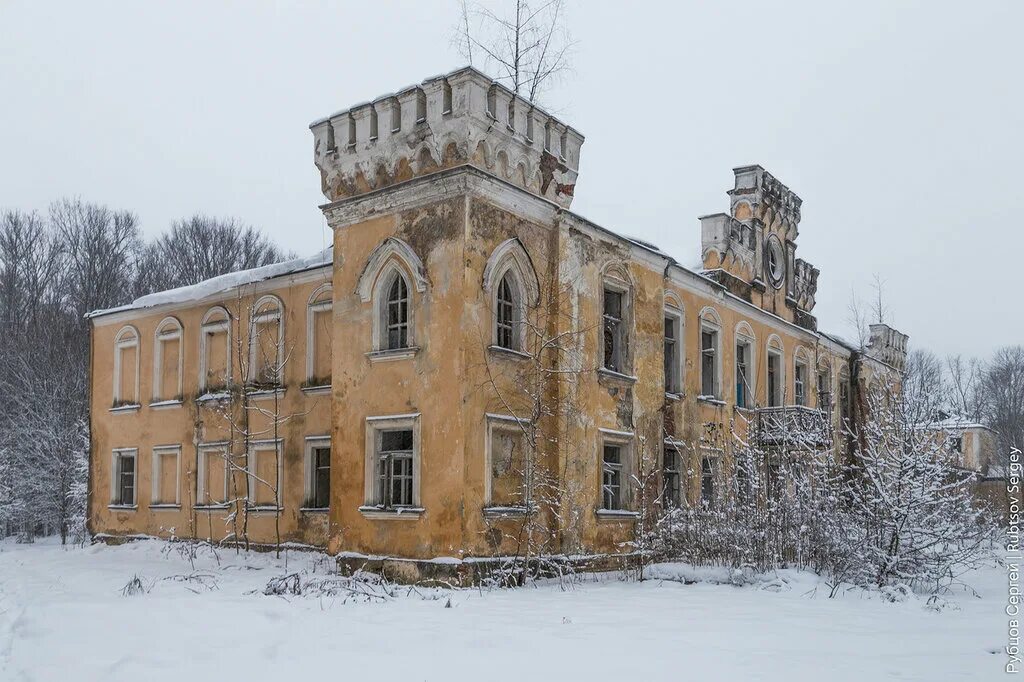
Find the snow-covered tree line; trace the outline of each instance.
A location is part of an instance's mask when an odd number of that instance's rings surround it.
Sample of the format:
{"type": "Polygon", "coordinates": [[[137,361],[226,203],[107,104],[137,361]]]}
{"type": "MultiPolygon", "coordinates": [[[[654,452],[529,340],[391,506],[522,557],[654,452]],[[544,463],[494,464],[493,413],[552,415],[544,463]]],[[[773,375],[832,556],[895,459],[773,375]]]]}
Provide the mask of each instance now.
{"type": "Polygon", "coordinates": [[[89,329],[86,312],[123,304],[144,293],[193,283],[230,271],[282,261],[285,254],[252,227],[199,215],[174,223],[168,232],[151,241],[143,238],[136,214],[76,199],[61,199],[51,204],[46,212],[0,210],[0,315],[5,339],[0,344],[0,535],[17,533],[28,539],[39,533],[59,533],[64,541],[82,536],[87,492],[89,329]]]}
{"type": "Polygon", "coordinates": [[[949,399],[942,386],[911,375],[901,384],[898,380],[874,382],[865,394],[866,416],[854,424],[846,423],[840,444],[818,442],[816,437],[830,418],[822,413],[823,423],[807,429],[789,428],[782,442],[764,446],[757,436],[757,424],[733,423],[727,446],[734,467],[717,481],[715,499],[690,506],[663,505],[653,522],[642,529],[638,542],[647,555],[762,572],[782,567],[806,568],[830,577],[835,590],[847,586],[940,590],[956,582],[961,575],[991,558],[998,532],[997,515],[973,497],[974,472],[962,470],[949,445],[949,433],[933,428],[934,416],[949,399]]]}

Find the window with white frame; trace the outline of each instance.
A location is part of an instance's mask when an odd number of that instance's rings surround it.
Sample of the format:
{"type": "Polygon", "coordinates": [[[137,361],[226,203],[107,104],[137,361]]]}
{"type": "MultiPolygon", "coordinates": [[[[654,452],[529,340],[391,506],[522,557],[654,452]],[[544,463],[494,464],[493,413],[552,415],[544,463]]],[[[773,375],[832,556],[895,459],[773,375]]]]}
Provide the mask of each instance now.
{"type": "Polygon", "coordinates": [[[199,446],[197,458],[198,473],[197,478],[197,507],[218,506],[226,504],[228,497],[227,493],[229,464],[227,444],[207,444],[199,446]]]}
{"type": "Polygon", "coordinates": [[[754,350],[755,344],[752,334],[749,330],[749,326],[741,324],[736,333],[735,374],[736,406],[742,408],[753,408],[755,404],[755,398],[752,378],[755,374],[754,369],[754,350]]]}
{"type": "Polygon", "coordinates": [[[783,369],[783,351],[781,345],[769,340],[766,358],[766,373],[767,403],[769,407],[778,407],[783,405],[783,388],[784,384],[783,369]]]}
{"type": "Polygon", "coordinates": [[[418,415],[404,415],[393,417],[372,417],[367,419],[367,459],[366,506],[383,511],[399,511],[409,508],[419,508],[419,438],[418,415]]]}
{"type": "Polygon", "coordinates": [[[486,494],[486,505],[492,507],[520,507],[525,508],[526,502],[525,488],[528,458],[528,424],[511,417],[500,415],[487,415],[487,438],[486,451],[488,480],[486,494]]]}
{"type": "Polygon", "coordinates": [[[209,310],[204,316],[200,330],[200,371],[199,380],[200,390],[209,392],[221,390],[227,387],[231,374],[231,337],[230,316],[224,308],[218,306],[209,310]]]}
{"type": "Polygon", "coordinates": [[[632,434],[601,429],[601,484],[600,511],[627,511],[630,506],[630,487],[632,434]]]}
{"type": "Polygon", "coordinates": [[[718,316],[710,309],[701,314],[700,336],[701,342],[700,348],[701,384],[701,396],[708,398],[721,399],[721,325],[718,316]]]}
{"type": "Polygon", "coordinates": [[[333,295],[331,285],[327,284],[317,289],[310,298],[307,308],[307,319],[306,386],[313,387],[330,386],[332,370],[332,340],[333,328],[332,321],[333,295]]]}
{"type": "Polygon", "coordinates": [[[606,282],[603,291],[603,310],[602,314],[603,334],[603,368],[619,373],[627,373],[627,327],[625,318],[628,304],[628,289],[621,285],[606,282]]]}
{"type": "Polygon", "coordinates": [[[139,404],[139,335],[135,327],[127,326],[119,331],[115,338],[115,347],[113,381],[113,407],[119,407],[139,404]]]}
{"type": "Polygon", "coordinates": [[[681,310],[671,307],[666,307],[664,314],[664,377],[666,393],[678,395],[683,393],[683,374],[682,370],[683,346],[683,319],[681,310]]]}
{"type": "Polygon", "coordinates": [[[137,503],[137,449],[131,448],[113,450],[111,477],[111,505],[121,507],[135,507],[137,503]]]}
{"type": "Polygon", "coordinates": [[[248,498],[249,505],[258,509],[273,509],[281,507],[282,482],[281,469],[281,462],[282,444],[280,440],[268,440],[251,442],[248,455],[247,472],[249,481],[248,498]]]}
{"type": "Polygon", "coordinates": [[[283,377],[285,351],[284,346],[283,305],[277,297],[267,296],[257,301],[252,310],[249,345],[249,384],[258,387],[272,388],[281,385],[283,377]]]}
{"type": "Polygon", "coordinates": [[[182,347],[182,328],[180,323],[175,317],[167,317],[158,326],[155,334],[153,380],[153,402],[179,401],[182,399],[182,364],[183,360],[182,347]]]}
{"type": "Polygon", "coordinates": [[[795,357],[794,364],[794,404],[800,406],[807,406],[807,392],[808,362],[799,354],[795,357]]]}
{"type": "Polygon", "coordinates": [[[331,449],[329,437],[324,436],[306,439],[306,486],[304,508],[312,510],[327,510],[330,505],[330,489],[331,449]]]}
{"type": "Polygon", "coordinates": [[[154,447],[152,454],[153,464],[152,479],[151,507],[177,507],[180,503],[180,459],[181,449],[180,445],[154,447]]]}

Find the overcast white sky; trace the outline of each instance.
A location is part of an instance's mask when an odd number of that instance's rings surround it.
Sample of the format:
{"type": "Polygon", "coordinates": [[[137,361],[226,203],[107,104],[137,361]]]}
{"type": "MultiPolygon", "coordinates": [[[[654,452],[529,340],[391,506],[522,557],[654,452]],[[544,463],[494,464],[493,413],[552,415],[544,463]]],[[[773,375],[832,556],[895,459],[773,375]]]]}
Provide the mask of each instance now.
{"type": "MultiPolygon", "coordinates": [[[[1020,39],[1024,2],[688,2],[568,2],[575,47],[574,73],[546,96],[546,104],[586,136],[573,210],[613,230],[650,240],[689,265],[699,259],[699,215],[726,210],[733,166],[759,162],[805,200],[798,254],[821,269],[816,313],[823,329],[850,334],[846,311],[852,289],[870,297],[874,273],[883,277],[893,324],[911,335],[911,343],[943,353],[988,354],[996,346],[1024,342],[1021,255],[1024,239],[1019,213],[1024,175],[1024,101],[1020,39]]],[[[56,197],[72,195],[135,211],[150,236],[192,212],[240,217],[300,255],[328,243],[308,123],[323,115],[462,65],[451,39],[457,1],[309,3],[205,2],[0,2],[0,206],[42,210],[56,197]]]]}

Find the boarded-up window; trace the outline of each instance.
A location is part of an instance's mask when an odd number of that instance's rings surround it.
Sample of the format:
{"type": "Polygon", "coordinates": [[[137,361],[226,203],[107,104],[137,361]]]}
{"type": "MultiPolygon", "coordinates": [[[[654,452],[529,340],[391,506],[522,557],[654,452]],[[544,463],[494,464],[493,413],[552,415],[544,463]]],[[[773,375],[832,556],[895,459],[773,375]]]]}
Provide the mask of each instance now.
{"type": "Polygon", "coordinates": [[[156,364],[153,400],[158,401],[180,399],[182,393],[180,372],[181,366],[181,328],[177,321],[172,318],[164,321],[158,330],[156,337],[156,344],[154,360],[156,364]]]}
{"type": "Polygon", "coordinates": [[[277,505],[278,473],[278,452],[276,446],[255,448],[250,455],[250,492],[252,503],[259,507],[272,507],[277,505]]]}
{"type": "Polygon", "coordinates": [[[525,503],[523,486],[528,455],[526,438],[521,429],[513,424],[508,427],[492,427],[490,441],[491,504],[495,506],[519,506],[525,503]]]}
{"type": "Polygon", "coordinates": [[[313,357],[312,379],[320,380],[325,384],[330,383],[331,369],[332,330],[331,321],[331,308],[323,310],[318,310],[313,313],[313,337],[312,341],[314,350],[313,357]]]}
{"type": "Polygon", "coordinates": [[[282,308],[280,302],[274,297],[265,297],[254,306],[250,343],[250,357],[251,367],[248,379],[250,383],[263,386],[278,386],[281,382],[282,367],[284,354],[283,350],[282,308]]]}
{"type": "Polygon", "coordinates": [[[212,448],[201,451],[200,474],[201,478],[200,485],[199,503],[205,505],[220,504],[226,501],[226,479],[227,463],[225,451],[219,448],[212,448]]]}
{"type": "Polygon", "coordinates": [[[224,388],[229,383],[231,362],[230,347],[230,322],[227,313],[221,308],[215,308],[207,313],[202,325],[200,343],[201,358],[200,367],[200,376],[201,388],[207,392],[224,388]]]}
{"type": "Polygon", "coordinates": [[[154,453],[154,468],[155,480],[153,504],[162,505],[174,505],[179,503],[178,492],[178,479],[179,451],[175,449],[156,449],[154,453]]]}
{"type": "Polygon", "coordinates": [[[254,342],[253,375],[255,383],[263,385],[278,385],[280,368],[278,359],[279,349],[279,335],[280,321],[276,318],[271,320],[254,324],[254,342]]]}
{"type": "Polygon", "coordinates": [[[130,327],[126,327],[119,332],[115,340],[114,379],[114,405],[136,404],[139,402],[138,395],[138,355],[139,347],[137,331],[130,327]]]}

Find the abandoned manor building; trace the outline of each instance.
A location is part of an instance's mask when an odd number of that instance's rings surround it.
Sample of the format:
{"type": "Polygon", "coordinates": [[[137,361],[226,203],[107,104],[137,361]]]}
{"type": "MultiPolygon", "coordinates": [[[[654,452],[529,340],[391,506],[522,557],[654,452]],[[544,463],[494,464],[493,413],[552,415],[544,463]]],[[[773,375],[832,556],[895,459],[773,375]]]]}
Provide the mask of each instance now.
{"type": "MultiPolygon", "coordinates": [[[[864,350],[819,330],[813,313],[819,270],[797,255],[802,199],[757,164],[733,169],[726,211],[700,217],[703,267],[691,268],[652,245],[591,222],[571,212],[584,138],[579,132],[472,68],[464,68],[322,118],[310,126],[333,245],[322,253],[141,297],[127,306],[91,313],[91,425],[90,530],[99,535],[179,537],[309,545],[351,556],[389,557],[407,562],[472,561],[514,554],[525,518],[551,531],[543,551],[593,556],[626,551],[651,481],[660,505],[703,505],[744,493],[729,442],[737,430],[783,451],[792,428],[839,452],[846,447],[841,422],[857,412],[858,395],[875,375],[902,370],[908,337],[883,324],[873,324],[864,350]]],[[[978,467],[977,456],[965,446],[964,467],[978,467]]]]}

